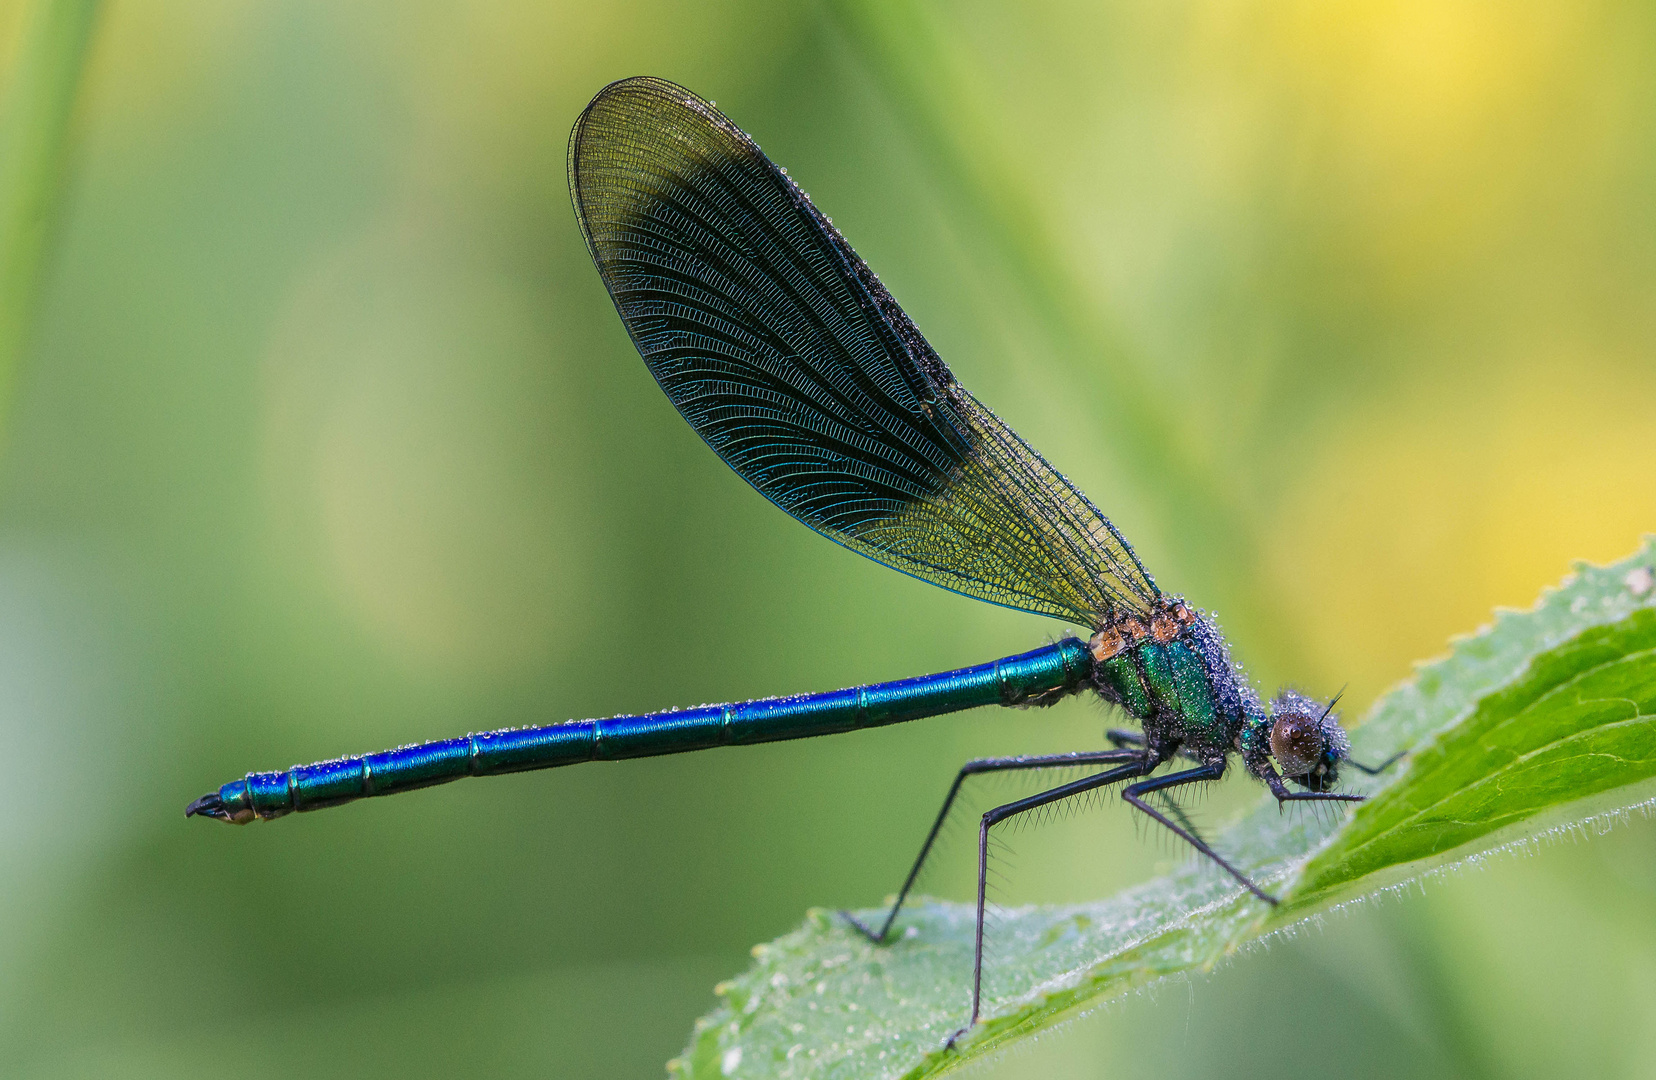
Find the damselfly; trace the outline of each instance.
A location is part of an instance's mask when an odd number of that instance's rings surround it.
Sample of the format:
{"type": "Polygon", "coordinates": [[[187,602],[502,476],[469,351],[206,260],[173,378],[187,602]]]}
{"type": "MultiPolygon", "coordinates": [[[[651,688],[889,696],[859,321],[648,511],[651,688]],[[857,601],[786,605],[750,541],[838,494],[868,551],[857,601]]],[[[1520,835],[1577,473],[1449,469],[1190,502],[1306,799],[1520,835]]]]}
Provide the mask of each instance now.
{"type": "Polygon", "coordinates": [[[1096,769],[1080,779],[992,809],[980,819],[977,858],[977,934],[971,1026],[980,1012],[986,875],[991,829],[1021,815],[1117,783],[1126,802],[1176,834],[1265,903],[1277,901],[1149,795],[1223,777],[1232,754],[1280,800],[1357,801],[1361,796],[1332,792],[1340,766],[1355,763],[1333,708],[1286,690],[1266,706],[1235,666],[1213,621],[1181,597],[1163,592],[1116,528],[1091,502],[961,385],[863,261],[791,178],[714,106],[679,86],[654,78],[632,78],[604,87],[575,122],[568,149],[569,184],[582,234],[631,339],[668,398],[715,452],[760,493],[810,528],[878,562],[959,593],[1083,626],[1089,633],[975,667],[832,692],[483,733],[245,777],[191,803],[186,812],[239,824],[473,776],[837,733],[992,705],[1031,707],[1089,690],[1139,722],[1139,731],[1110,731],[1107,748],[1068,754],[976,760],[962,766],[890,912],[875,927],[849,920],[873,941],[884,943],[966,777],[983,773],[1071,766],[1096,769]]]}

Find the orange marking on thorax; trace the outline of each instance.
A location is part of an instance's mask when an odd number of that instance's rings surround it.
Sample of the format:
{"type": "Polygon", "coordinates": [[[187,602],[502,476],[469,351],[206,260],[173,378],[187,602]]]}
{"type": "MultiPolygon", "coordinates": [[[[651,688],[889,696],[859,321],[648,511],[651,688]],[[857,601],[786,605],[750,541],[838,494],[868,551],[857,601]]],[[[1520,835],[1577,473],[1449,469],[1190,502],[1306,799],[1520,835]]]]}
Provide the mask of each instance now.
{"type": "Polygon", "coordinates": [[[1089,649],[1096,663],[1106,661],[1133,647],[1145,638],[1148,632],[1142,622],[1135,617],[1129,616],[1101,629],[1089,640],[1089,649]]]}
{"type": "Polygon", "coordinates": [[[1164,644],[1172,641],[1179,636],[1183,628],[1180,621],[1171,610],[1164,609],[1157,612],[1152,618],[1150,629],[1151,636],[1159,643],[1164,644]]]}

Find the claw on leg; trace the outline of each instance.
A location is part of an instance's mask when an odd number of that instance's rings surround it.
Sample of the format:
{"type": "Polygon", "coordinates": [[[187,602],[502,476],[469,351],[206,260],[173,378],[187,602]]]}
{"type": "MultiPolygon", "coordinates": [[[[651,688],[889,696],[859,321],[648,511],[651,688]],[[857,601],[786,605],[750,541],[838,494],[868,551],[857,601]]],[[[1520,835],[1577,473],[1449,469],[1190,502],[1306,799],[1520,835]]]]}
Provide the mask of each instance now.
{"type": "Polygon", "coordinates": [[[837,912],[845,922],[875,945],[884,945],[886,936],[871,929],[853,915],[850,911],[842,909],[837,912]]]}

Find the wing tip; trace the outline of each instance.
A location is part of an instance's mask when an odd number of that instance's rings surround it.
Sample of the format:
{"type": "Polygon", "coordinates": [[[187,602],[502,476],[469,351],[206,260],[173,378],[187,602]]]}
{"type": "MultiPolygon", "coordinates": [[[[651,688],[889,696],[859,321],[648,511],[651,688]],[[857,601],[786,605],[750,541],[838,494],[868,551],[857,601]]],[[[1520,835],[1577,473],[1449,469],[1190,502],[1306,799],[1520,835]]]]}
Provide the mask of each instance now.
{"type": "Polygon", "coordinates": [[[572,125],[566,153],[566,178],[578,225],[590,252],[596,256],[585,200],[584,159],[588,151],[594,118],[602,116],[613,105],[618,112],[649,110],[653,102],[656,111],[673,106],[700,113],[716,126],[746,141],[746,135],[712,104],[684,86],[658,76],[633,75],[607,83],[589,100],[572,125]],[[630,109],[626,103],[630,100],[635,103],[630,109]]]}
{"type": "Polygon", "coordinates": [[[612,81],[601,88],[589,101],[579,114],[571,130],[568,148],[568,157],[572,192],[578,171],[579,150],[592,117],[606,105],[619,98],[643,96],[690,106],[704,108],[722,117],[712,105],[687,88],[660,77],[647,75],[635,75],[612,81]]]}

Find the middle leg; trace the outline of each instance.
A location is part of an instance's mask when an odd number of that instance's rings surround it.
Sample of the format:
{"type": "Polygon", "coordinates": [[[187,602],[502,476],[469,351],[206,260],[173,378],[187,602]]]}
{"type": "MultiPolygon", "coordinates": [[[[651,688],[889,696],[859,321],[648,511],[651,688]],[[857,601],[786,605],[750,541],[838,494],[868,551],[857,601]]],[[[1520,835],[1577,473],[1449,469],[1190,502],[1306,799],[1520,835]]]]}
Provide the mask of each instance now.
{"type": "Polygon", "coordinates": [[[1149,773],[1162,763],[1155,754],[1137,751],[1133,760],[1114,768],[993,809],[982,816],[979,833],[972,1003],[971,1014],[967,1024],[950,1035],[944,1046],[949,1047],[978,1021],[981,1008],[983,956],[989,833],[993,827],[1015,816],[1103,787],[1149,773]]]}
{"type": "Polygon", "coordinates": [[[892,907],[876,931],[846,911],[839,912],[849,924],[876,944],[884,944],[894,922],[928,857],[957,796],[968,777],[996,772],[1114,764],[1142,759],[1143,751],[1118,748],[1113,750],[1074,752],[1065,754],[975,759],[962,766],[953,782],[892,907]]]}

